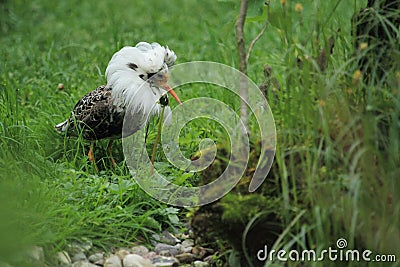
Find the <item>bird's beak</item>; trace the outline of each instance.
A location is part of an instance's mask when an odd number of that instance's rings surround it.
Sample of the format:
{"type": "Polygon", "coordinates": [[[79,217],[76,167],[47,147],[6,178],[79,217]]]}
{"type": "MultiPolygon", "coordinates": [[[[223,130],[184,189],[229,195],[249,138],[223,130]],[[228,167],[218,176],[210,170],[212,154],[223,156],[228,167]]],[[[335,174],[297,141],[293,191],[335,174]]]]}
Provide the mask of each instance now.
{"type": "Polygon", "coordinates": [[[180,105],[182,105],[182,103],[177,95],[172,88],[173,87],[171,87],[168,85],[166,85],[165,88],[167,91],[167,92],[171,94],[180,105]]]}

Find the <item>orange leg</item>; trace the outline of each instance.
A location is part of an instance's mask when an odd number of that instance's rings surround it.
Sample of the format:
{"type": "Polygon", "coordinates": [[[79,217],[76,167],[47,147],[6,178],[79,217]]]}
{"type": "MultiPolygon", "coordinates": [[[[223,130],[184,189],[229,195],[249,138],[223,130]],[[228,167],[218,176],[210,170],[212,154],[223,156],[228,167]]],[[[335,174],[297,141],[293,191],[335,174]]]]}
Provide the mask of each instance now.
{"type": "Polygon", "coordinates": [[[113,141],[114,140],[110,139],[107,147],[107,150],[109,154],[110,158],[110,160],[114,168],[118,167],[117,166],[117,165],[112,155],[112,147],[113,141]]]}
{"type": "Polygon", "coordinates": [[[98,166],[97,168],[96,162],[94,156],[93,150],[95,142],[96,141],[92,141],[90,147],[88,154],[89,161],[91,161],[94,165],[96,172],[98,172],[98,166]]]}

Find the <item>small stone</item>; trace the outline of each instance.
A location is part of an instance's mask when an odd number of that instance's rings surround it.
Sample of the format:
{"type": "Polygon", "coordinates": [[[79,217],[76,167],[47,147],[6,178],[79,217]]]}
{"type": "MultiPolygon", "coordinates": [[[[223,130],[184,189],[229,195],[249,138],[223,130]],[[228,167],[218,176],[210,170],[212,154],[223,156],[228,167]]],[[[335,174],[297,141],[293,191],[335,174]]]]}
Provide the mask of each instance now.
{"type": "Polygon", "coordinates": [[[79,243],[81,248],[85,251],[89,251],[93,246],[93,245],[92,241],[87,238],[82,238],[80,243],[79,241],[79,243]]]}
{"type": "Polygon", "coordinates": [[[163,231],[162,233],[160,242],[163,243],[174,245],[181,242],[181,241],[169,232],[167,231],[163,231]]]}
{"type": "Polygon", "coordinates": [[[194,242],[193,239],[187,239],[183,241],[182,244],[183,247],[192,247],[194,246],[194,242]]]}
{"type": "Polygon", "coordinates": [[[69,250],[72,254],[76,254],[76,253],[89,251],[92,247],[93,246],[92,242],[88,239],[86,238],[82,238],[80,242],[76,241],[68,245],[69,249],[69,250]]]}
{"type": "Polygon", "coordinates": [[[207,262],[199,261],[195,261],[194,263],[194,267],[208,267],[211,265],[207,262]]]}
{"type": "Polygon", "coordinates": [[[153,251],[152,251],[148,253],[143,256],[144,258],[148,259],[152,259],[156,257],[157,257],[157,253],[156,253],[153,251]]]}
{"type": "Polygon", "coordinates": [[[74,263],[73,263],[72,267],[98,267],[98,266],[91,263],[87,261],[78,261],[74,263]]]}
{"type": "Polygon", "coordinates": [[[139,255],[133,254],[129,254],[124,257],[123,264],[124,267],[152,267],[154,266],[151,262],[150,260],[144,258],[139,255]]]}
{"type": "Polygon", "coordinates": [[[101,259],[95,262],[93,263],[97,266],[104,266],[104,259],[101,259]]]}
{"type": "Polygon", "coordinates": [[[194,258],[194,255],[190,253],[184,253],[174,256],[180,261],[178,262],[185,263],[189,263],[193,262],[194,258]]]}
{"type": "Polygon", "coordinates": [[[168,257],[158,256],[154,258],[153,257],[152,262],[155,267],[175,267],[179,266],[179,262],[176,258],[172,257],[168,257]]]}
{"type": "Polygon", "coordinates": [[[99,262],[99,261],[104,259],[104,254],[102,253],[97,253],[90,255],[88,258],[89,261],[93,263],[99,262]]]}
{"type": "Polygon", "coordinates": [[[72,257],[72,262],[83,261],[87,260],[86,256],[83,252],[79,252],[75,254],[72,257]]]}
{"type": "Polygon", "coordinates": [[[181,252],[184,253],[190,253],[192,251],[193,247],[182,247],[181,252]]]}
{"type": "Polygon", "coordinates": [[[151,244],[154,246],[156,246],[156,244],[161,242],[161,238],[160,235],[156,234],[152,234],[151,237],[151,244]]]}
{"type": "Polygon", "coordinates": [[[115,255],[111,256],[105,259],[104,266],[105,267],[122,267],[122,265],[121,261],[119,257],[115,255]]]}
{"type": "Polygon", "coordinates": [[[140,246],[135,246],[130,249],[130,250],[132,254],[136,254],[142,256],[147,255],[145,254],[149,253],[149,249],[146,247],[142,245],[138,245],[140,246]]]}
{"type": "Polygon", "coordinates": [[[162,243],[158,243],[155,247],[154,251],[158,254],[162,253],[164,257],[165,256],[173,256],[179,253],[178,249],[174,246],[162,243]]]}
{"type": "Polygon", "coordinates": [[[42,247],[36,246],[32,246],[27,253],[29,258],[33,259],[35,261],[40,262],[44,262],[44,251],[42,247]]]}
{"type": "Polygon", "coordinates": [[[127,250],[125,249],[120,249],[114,254],[119,257],[121,261],[125,258],[126,254],[127,255],[131,253],[127,250]]]}
{"type": "Polygon", "coordinates": [[[173,246],[179,251],[182,251],[183,247],[182,248],[182,244],[179,243],[173,246]]]}
{"type": "Polygon", "coordinates": [[[59,251],[61,252],[57,252],[55,256],[56,258],[57,263],[62,266],[71,264],[72,262],[72,261],[69,255],[66,251],[59,251]]]}

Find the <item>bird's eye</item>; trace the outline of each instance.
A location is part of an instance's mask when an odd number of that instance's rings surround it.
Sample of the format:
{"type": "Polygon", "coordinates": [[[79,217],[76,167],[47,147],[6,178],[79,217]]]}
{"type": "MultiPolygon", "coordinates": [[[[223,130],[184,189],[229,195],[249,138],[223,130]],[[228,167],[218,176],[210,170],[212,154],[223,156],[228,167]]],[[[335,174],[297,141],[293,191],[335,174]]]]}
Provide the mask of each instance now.
{"type": "Polygon", "coordinates": [[[144,80],[145,80],[145,75],[144,74],[140,74],[139,77],[144,80]]]}
{"type": "Polygon", "coordinates": [[[139,67],[134,63],[130,63],[126,65],[133,70],[135,70],[139,67]]]}
{"type": "Polygon", "coordinates": [[[156,74],[157,73],[148,73],[148,78],[150,78],[156,74]]]}

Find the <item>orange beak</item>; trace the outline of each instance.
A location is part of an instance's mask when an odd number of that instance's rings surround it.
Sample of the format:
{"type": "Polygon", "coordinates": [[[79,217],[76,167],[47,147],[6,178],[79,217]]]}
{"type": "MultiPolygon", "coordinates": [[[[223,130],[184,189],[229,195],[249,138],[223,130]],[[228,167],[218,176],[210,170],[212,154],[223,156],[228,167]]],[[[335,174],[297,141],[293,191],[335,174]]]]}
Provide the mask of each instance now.
{"type": "Polygon", "coordinates": [[[166,85],[165,88],[167,91],[167,92],[171,94],[180,105],[182,105],[182,103],[177,95],[172,88],[168,85],[166,85]]]}

